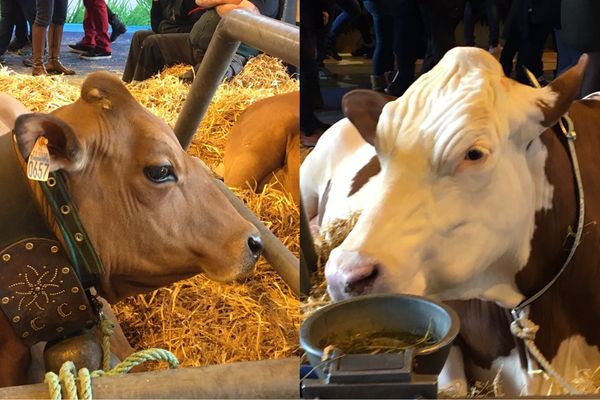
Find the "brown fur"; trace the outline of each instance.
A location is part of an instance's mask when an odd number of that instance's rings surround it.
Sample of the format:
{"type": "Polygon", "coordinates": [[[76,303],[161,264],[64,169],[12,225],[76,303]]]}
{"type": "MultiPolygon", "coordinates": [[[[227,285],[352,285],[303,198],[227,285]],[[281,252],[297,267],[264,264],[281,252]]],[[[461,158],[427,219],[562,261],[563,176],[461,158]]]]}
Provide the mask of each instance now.
{"type": "Polygon", "coordinates": [[[275,96],[261,100],[248,107],[242,114],[231,130],[225,149],[224,165],[225,169],[224,180],[227,185],[235,187],[245,187],[250,184],[258,191],[273,178],[273,174],[280,170],[282,171],[282,184],[284,189],[291,194],[294,200],[298,205],[299,195],[300,137],[299,122],[299,92],[294,92],[275,96]]]}

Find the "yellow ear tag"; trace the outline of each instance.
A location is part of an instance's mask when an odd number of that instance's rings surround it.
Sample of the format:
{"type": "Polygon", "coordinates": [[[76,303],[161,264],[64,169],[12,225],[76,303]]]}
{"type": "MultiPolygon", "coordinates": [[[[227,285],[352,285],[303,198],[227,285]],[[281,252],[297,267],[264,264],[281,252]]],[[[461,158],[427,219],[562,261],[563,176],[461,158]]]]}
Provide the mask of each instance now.
{"type": "Polygon", "coordinates": [[[48,140],[45,136],[39,136],[27,161],[27,175],[30,180],[47,182],[50,170],[50,157],[48,147],[47,148],[48,140]]]}

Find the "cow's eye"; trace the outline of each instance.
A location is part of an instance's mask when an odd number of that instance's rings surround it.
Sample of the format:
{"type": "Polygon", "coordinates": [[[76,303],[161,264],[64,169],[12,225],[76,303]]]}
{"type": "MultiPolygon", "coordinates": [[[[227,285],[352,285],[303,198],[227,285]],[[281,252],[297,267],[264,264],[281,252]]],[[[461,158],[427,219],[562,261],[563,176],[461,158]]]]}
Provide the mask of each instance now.
{"type": "Polygon", "coordinates": [[[484,157],[484,154],[482,150],[475,148],[473,148],[468,150],[465,156],[465,160],[474,161],[480,160],[480,159],[484,157]]]}
{"type": "Polygon", "coordinates": [[[144,173],[147,178],[151,181],[155,183],[162,183],[172,181],[177,181],[177,178],[174,173],[172,166],[168,165],[164,165],[160,166],[152,166],[144,168],[144,173]]]}

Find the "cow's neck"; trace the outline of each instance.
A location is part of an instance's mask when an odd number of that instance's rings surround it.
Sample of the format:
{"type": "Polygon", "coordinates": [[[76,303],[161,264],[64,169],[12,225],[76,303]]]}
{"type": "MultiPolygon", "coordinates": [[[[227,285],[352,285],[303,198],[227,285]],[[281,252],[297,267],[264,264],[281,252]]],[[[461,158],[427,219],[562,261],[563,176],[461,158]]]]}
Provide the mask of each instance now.
{"type": "MultiPolygon", "coordinates": [[[[596,283],[598,279],[598,265],[592,261],[598,258],[596,254],[600,237],[594,221],[594,207],[591,195],[589,198],[583,239],[572,261],[556,283],[530,307],[530,318],[541,326],[535,342],[549,361],[557,355],[560,345],[571,336],[580,335],[591,345],[600,346],[600,335],[594,322],[600,320],[600,309],[594,306],[599,305],[600,298],[596,283]]],[[[573,234],[577,228],[577,196],[572,164],[563,138],[548,129],[542,136],[542,141],[549,151],[545,169],[547,177],[554,190],[551,209],[540,212],[536,215],[536,228],[532,242],[531,256],[527,265],[516,277],[518,288],[527,296],[531,296],[543,287],[556,275],[566,259],[573,241],[573,234]]],[[[579,158],[582,165],[584,188],[595,190],[592,178],[586,179],[586,174],[591,175],[588,164],[596,161],[586,155],[595,143],[586,137],[586,130],[576,126],[580,137],[576,145],[579,158]]]]}

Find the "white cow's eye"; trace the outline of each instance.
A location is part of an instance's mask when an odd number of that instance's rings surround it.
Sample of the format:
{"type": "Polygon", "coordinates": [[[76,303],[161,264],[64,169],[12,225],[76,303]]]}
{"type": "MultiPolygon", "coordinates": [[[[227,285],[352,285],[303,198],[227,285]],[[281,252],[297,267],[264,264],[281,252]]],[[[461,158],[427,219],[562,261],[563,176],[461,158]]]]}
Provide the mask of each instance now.
{"type": "Polygon", "coordinates": [[[162,183],[172,181],[177,181],[177,178],[174,173],[172,166],[168,165],[164,165],[160,166],[152,166],[144,168],[144,173],[147,178],[151,181],[155,183],[162,183]]]}
{"type": "Polygon", "coordinates": [[[475,161],[479,160],[483,158],[485,154],[481,149],[475,148],[473,148],[468,150],[466,154],[464,159],[467,160],[471,161],[475,161]]]}

